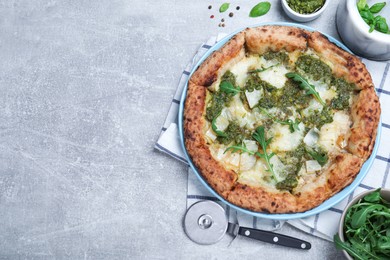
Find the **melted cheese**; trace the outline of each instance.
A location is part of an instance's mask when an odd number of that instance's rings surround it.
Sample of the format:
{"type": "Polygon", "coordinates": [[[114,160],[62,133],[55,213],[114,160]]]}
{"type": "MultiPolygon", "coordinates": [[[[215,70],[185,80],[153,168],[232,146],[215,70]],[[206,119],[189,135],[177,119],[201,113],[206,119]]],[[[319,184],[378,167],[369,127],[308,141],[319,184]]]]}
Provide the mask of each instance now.
{"type": "Polygon", "coordinates": [[[292,134],[288,125],[282,125],[278,123],[276,123],[271,127],[270,131],[269,136],[273,137],[272,141],[270,145],[271,150],[275,152],[280,151],[290,151],[297,148],[302,141],[305,127],[304,127],[303,123],[298,124],[299,130],[300,131],[294,131],[292,134]]]}
{"type": "Polygon", "coordinates": [[[347,140],[346,136],[349,131],[351,123],[350,116],[346,112],[342,111],[337,111],[334,115],[332,123],[325,124],[321,129],[318,143],[325,148],[328,152],[332,152],[341,149],[337,144],[337,142],[340,136],[345,140],[347,140]]]}
{"type": "Polygon", "coordinates": [[[257,160],[255,166],[251,169],[250,170],[241,172],[238,179],[238,182],[252,186],[258,187],[259,186],[270,189],[271,190],[275,190],[274,184],[266,181],[264,179],[265,176],[269,176],[269,172],[267,172],[267,168],[265,163],[261,160],[257,160]]]}
{"type": "Polygon", "coordinates": [[[309,79],[309,83],[313,85],[315,85],[314,86],[316,90],[319,94],[322,100],[326,101],[328,100],[332,100],[337,95],[336,90],[334,87],[330,87],[329,89],[328,85],[320,81],[313,81],[309,79]]]}
{"type": "Polygon", "coordinates": [[[282,163],[277,155],[273,155],[275,156],[271,157],[270,162],[273,166],[273,170],[275,174],[276,182],[279,182],[286,178],[285,167],[286,166],[282,163]]]}
{"type": "Polygon", "coordinates": [[[245,90],[245,95],[248,102],[249,107],[252,108],[257,105],[260,99],[262,98],[263,94],[263,89],[259,90],[254,89],[252,92],[246,91],[245,90]]]}
{"type": "Polygon", "coordinates": [[[246,80],[248,76],[247,71],[259,68],[259,57],[257,56],[250,56],[244,58],[239,62],[232,66],[230,70],[236,77],[236,83],[242,88],[244,87],[246,80]]]}
{"type": "Polygon", "coordinates": [[[302,110],[302,115],[306,117],[307,117],[315,113],[316,111],[321,112],[323,108],[323,106],[315,99],[311,99],[309,103],[309,106],[302,110]]]}
{"type": "MultiPolygon", "coordinates": [[[[256,161],[256,157],[247,153],[243,153],[241,154],[240,155],[240,171],[245,171],[249,170],[255,165],[256,161]]],[[[256,152],[258,149],[257,143],[255,141],[249,140],[244,140],[243,142],[246,148],[250,151],[256,152]]]]}
{"type": "Polygon", "coordinates": [[[284,75],[289,72],[284,66],[280,65],[273,67],[264,71],[260,73],[259,74],[262,80],[263,80],[269,83],[273,86],[277,88],[283,88],[287,79],[288,78],[284,75]]]}

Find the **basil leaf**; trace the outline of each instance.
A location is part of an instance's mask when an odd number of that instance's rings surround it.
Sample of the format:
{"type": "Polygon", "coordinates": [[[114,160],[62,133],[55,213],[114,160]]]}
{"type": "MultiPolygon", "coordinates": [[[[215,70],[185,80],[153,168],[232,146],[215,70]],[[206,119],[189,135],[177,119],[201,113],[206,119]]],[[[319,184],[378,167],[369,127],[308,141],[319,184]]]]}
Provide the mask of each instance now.
{"type": "Polygon", "coordinates": [[[228,10],[228,9],[230,5],[230,3],[224,3],[220,6],[219,11],[221,13],[222,13],[228,10]]]}
{"type": "Polygon", "coordinates": [[[386,4],[386,2],[381,2],[383,3],[376,3],[372,6],[371,6],[369,10],[371,11],[371,13],[375,14],[380,12],[384,7],[386,4]]]}
{"type": "Polygon", "coordinates": [[[385,18],[381,16],[376,16],[378,17],[375,17],[376,22],[375,25],[375,29],[380,32],[385,33],[387,33],[389,29],[388,25],[385,18]]]}
{"type": "Polygon", "coordinates": [[[365,22],[369,24],[373,22],[374,21],[374,17],[372,13],[368,10],[363,10],[359,12],[361,16],[365,21],[365,22]]]}
{"type": "Polygon", "coordinates": [[[367,1],[365,0],[359,0],[359,3],[358,1],[357,6],[359,11],[364,10],[365,6],[367,5],[367,1]]]}
{"type": "Polygon", "coordinates": [[[260,2],[251,9],[249,16],[252,17],[257,17],[267,14],[271,7],[271,4],[268,2],[260,2]]]}

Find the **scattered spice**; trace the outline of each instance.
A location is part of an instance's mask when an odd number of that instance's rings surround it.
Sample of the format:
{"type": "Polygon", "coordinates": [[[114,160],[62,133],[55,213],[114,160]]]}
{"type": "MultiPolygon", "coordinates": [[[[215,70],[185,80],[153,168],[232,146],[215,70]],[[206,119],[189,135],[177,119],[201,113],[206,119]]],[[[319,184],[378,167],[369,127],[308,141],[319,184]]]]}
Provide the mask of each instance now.
{"type": "Polygon", "coordinates": [[[212,5],[210,5],[209,4],[208,9],[212,9],[212,5]]]}
{"type": "Polygon", "coordinates": [[[210,18],[213,19],[214,17],[214,15],[211,15],[210,18]]]}
{"type": "Polygon", "coordinates": [[[224,22],[225,21],[223,17],[221,20],[221,22],[224,22]]]}
{"type": "Polygon", "coordinates": [[[225,27],[225,23],[222,23],[222,27],[225,27]]]}
{"type": "Polygon", "coordinates": [[[221,27],[222,25],[220,22],[218,26],[221,27]]]}
{"type": "Polygon", "coordinates": [[[234,12],[230,12],[229,15],[229,17],[233,17],[234,14],[232,13],[234,12]]]}
{"type": "Polygon", "coordinates": [[[240,10],[240,6],[238,6],[237,5],[236,10],[240,10]]]}

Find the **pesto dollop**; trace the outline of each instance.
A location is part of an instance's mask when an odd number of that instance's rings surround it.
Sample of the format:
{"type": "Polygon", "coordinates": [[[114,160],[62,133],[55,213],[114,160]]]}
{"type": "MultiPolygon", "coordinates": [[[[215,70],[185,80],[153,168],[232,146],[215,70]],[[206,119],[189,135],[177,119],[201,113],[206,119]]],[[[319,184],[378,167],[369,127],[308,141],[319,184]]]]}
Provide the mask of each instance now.
{"type": "Polygon", "coordinates": [[[329,107],[324,107],[321,112],[317,111],[316,111],[312,114],[309,116],[303,118],[303,121],[306,127],[310,128],[315,127],[317,127],[317,129],[321,129],[321,127],[325,124],[333,122],[333,113],[329,107]]]}
{"type": "MultiPolygon", "coordinates": [[[[208,121],[212,122],[214,118],[216,118],[221,112],[224,106],[226,106],[231,100],[233,95],[231,93],[227,93],[220,90],[216,92],[211,94],[212,96],[211,100],[208,107],[206,109],[206,117],[208,121]]],[[[221,81],[222,82],[226,81],[230,83],[234,86],[236,85],[236,78],[234,74],[229,71],[228,71],[222,76],[221,81]]]]}
{"type": "Polygon", "coordinates": [[[322,61],[319,59],[309,55],[302,55],[297,59],[296,63],[296,67],[298,70],[303,72],[309,76],[315,81],[322,80],[325,82],[330,82],[332,78],[332,71],[330,67],[322,61]]]}
{"type": "Polygon", "coordinates": [[[294,188],[298,185],[298,182],[297,175],[293,174],[288,174],[286,178],[282,181],[277,183],[276,186],[277,189],[280,190],[286,190],[290,192],[292,192],[294,188]]]}
{"type": "Polygon", "coordinates": [[[289,59],[289,57],[287,53],[283,52],[276,52],[268,51],[261,56],[263,56],[265,60],[275,60],[281,63],[287,63],[289,59]]]}
{"type": "Polygon", "coordinates": [[[343,79],[338,79],[334,78],[333,83],[337,90],[337,96],[333,99],[332,100],[330,105],[332,109],[338,110],[342,110],[348,108],[349,108],[350,104],[349,101],[352,93],[355,88],[355,86],[353,83],[349,83],[347,82],[343,79]]]}
{"type": "Polygon", "coordinates": [[[319,10],[324,5],[325,1],[326,0],[287,0],[287,2],[290,8],[297,12],[301,14],[310,14],[315,12],[319,10]]]}
{"type": "Polygon", "coordinates": [[[226,145],[232,143],[237,144],[241,144],[244,139],[250,139],[251,134],[247,129],[243,128],[242,128],[235,122],[230,122],[227,128],[224,132],[227,135],[223,137],[221,136],[217,138],[218,142],[219,142],[226,145]]]}

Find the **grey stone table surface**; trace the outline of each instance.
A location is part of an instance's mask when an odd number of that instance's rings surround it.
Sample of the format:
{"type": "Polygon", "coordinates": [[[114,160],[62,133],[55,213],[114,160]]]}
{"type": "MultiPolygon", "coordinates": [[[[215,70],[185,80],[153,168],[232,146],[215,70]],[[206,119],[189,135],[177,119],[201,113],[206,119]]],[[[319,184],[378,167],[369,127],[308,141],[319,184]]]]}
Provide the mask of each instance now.
{"type": "MultiPolygon", "coordinates": [[[[242,8],[231,18],[216,12],[222,1],[167,1],[103,0],[92,1],[74,0],[13,0],[0,2],[0,259],[48,259],[52,258],[87,259],[294,259],[334,259],[342,257],[331,243],[286,226],[280,231],[310,241],[314,245],[310,251],[304,252],[242,239],[237,240],[228,248],[224,242],[209,246],[199,246],[188,239],[182,230],[182,220],[186,207],[186,166],[153,149],[182,71],[202,42],[219,32],[227,33],[256,23],[274,21],[290,21],[283,12],[279,1],[271,1],[272,7],[268,14],[259,18],[248,18],[249,9],[258,1],[231,1],[233,8],[239,4],[242,8]],[[221,18],[225,18],[226,27],[217,27],[221,18]],[[209,4],[214,5],[211,11],[207,9],[209,4]],[[213,20],[208,17],[212,14],[216,16],[213,20]]],[[[332,1],[321,18],[306,24],[338,38],[335,24],[335,12],[338,1],[332,1]]]]}

